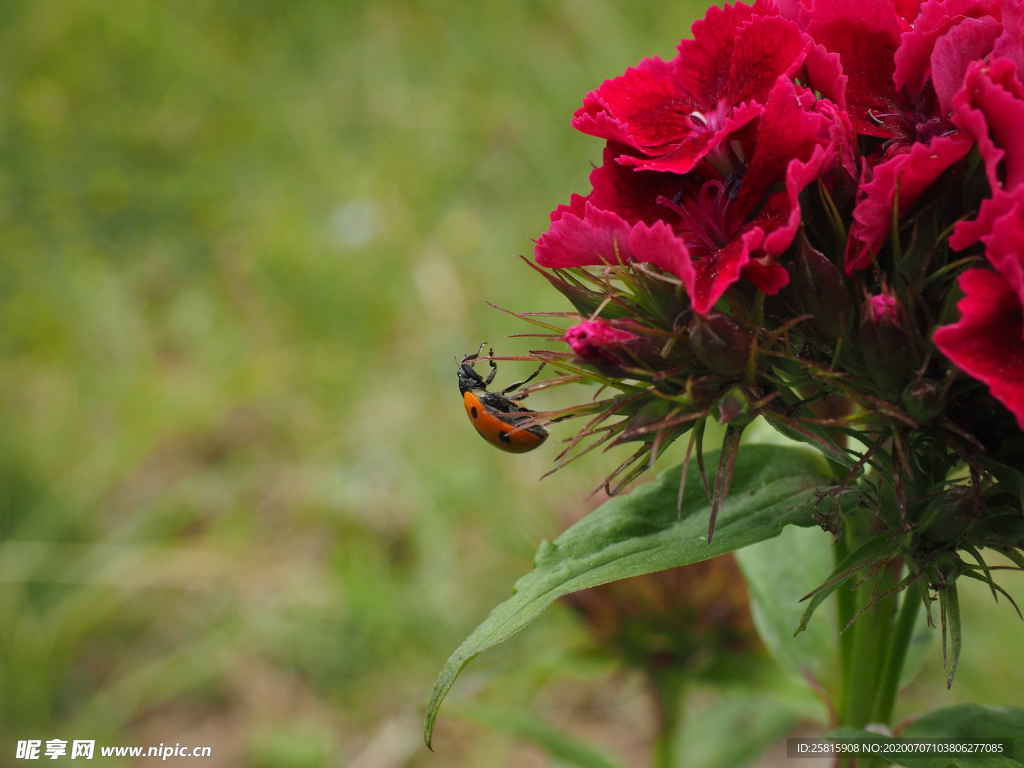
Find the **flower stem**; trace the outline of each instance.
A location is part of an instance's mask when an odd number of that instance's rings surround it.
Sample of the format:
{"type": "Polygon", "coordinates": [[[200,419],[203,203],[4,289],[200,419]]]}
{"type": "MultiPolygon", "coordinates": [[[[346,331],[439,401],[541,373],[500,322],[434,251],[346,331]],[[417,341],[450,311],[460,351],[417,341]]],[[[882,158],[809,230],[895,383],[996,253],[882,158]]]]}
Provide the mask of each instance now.
{"type": "MultiPolygon", "coordinates": [[[[844,721],[845,703],[849,688],[853,650],[854,632],[841,632],[855,614],[854,591],[847,583],[836,589],[836,617],[839,634],[840,666],[839,690],[836,699],[836,705],[840,710],[838,714],[840,721],[844,721]]],[[[833,546],[833,560],[836,567],[850,554],[850,535],[849,526],[844,526],[843,533],[833,546]]]]}
{"type": "Polygon", "coordinates": [[[678,731],[684,715],[684,691],[687,675],[683,669],[675,667],[669,667],[649,672],[649,678],[656,695],[659,719],[659,728],[652,758],[652,768],[676,768],[680,764],[676,753],[678,741],[678,731]]]}
{"type": "MultiPolygon", "coordinates": [[[[880,601],[861,615],[848,632],[854,632],[849,681],[843,714],[843,724],[859,728],[870,722],[882,667],[889,644],[895,606],[895,595],[890,595],[880,601]]],[[[884,593],[897,582],[891,566],[885,566],[877,578],[869,578],[857,589],[857,605],[866,606],[875,595],[884,593]]]]}
{"type": "Polygon", "coordinates": [[[885,662],[872,717],[873,722],[890,723],[906,656],[922,604],[921,596],[916,588],[910,587],[904,591],[904,596],[890,650],[885,662]]]}

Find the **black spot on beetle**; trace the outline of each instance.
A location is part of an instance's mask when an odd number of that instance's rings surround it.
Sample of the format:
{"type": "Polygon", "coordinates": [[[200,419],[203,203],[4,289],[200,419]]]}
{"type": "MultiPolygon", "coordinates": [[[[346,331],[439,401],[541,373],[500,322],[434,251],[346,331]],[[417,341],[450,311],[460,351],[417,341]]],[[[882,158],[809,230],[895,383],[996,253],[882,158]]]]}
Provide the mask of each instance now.
{"type": "Polygon", "coordinates": [[[499,432],[499,438],[501,442],[505,444],[510,444],[511,440],[508,432],[499,432]]]}
{"type": "Polygon", "coordinates": [[[478,418],[478,412],[476,407],[472,405],[471,410],[471,414],[474,419],[478,418]]]}

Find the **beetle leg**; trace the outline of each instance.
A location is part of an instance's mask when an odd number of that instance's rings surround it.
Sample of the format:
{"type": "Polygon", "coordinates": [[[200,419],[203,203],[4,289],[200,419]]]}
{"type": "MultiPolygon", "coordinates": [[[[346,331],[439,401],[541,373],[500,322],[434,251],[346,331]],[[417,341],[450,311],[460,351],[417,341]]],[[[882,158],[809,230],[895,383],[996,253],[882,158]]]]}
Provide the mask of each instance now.
{"type": "Polygon", "coordinates": [[[466,362],[461,365],[462,372],[470,379],[483,385],[484,381],[483,377],[472,367],[472,363],[466,362]]]}
{"type": "Polygon", "coordinates": [[[479,356],[483,348],[486,344],[486,342],[481,344],[476,353],[469,355],[464,354],[463,358],[461,362],[464,364],[468,363],[472,367],[473,363],[470,361],[475,361],[479,356]]]}
{"type": "MultiPolygon", "coordinates": [[[[501,395],[505,395],[518,389],[531,381],[537,377],[546,364],[547,363],[542,363],[538,369],[526,379],[522,381],[513,384],[501,391],[501,395]]],[[[523,393],[515,398],[510,399],[521,399],[525,397],[527,393],[523,393]]]]}
{"type": "MultiPolygon", "coordinates": [[[[497,365],[495,360],[491,359],[490,364],[491,369],[485,381],[485,385],[489,386],[492,382],[496,374],[497,370],[497,365]]],[[[493,358],[493,349],[489,349],[489,356],[493,358]]]]}

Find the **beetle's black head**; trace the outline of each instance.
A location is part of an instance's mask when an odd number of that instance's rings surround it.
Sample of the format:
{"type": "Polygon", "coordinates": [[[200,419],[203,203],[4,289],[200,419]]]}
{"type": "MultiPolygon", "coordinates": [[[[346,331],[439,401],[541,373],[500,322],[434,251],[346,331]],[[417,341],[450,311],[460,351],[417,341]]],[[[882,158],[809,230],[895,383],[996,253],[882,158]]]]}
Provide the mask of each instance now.
{"type": "Polygon", "coordinates": [[[486,385],[482,376],[473,369],[471,360],[477,356],[473,355],[464,357],[457,372],[459,382],[460,394],[464,394],[469,391],[486,389],[486,385]]]}

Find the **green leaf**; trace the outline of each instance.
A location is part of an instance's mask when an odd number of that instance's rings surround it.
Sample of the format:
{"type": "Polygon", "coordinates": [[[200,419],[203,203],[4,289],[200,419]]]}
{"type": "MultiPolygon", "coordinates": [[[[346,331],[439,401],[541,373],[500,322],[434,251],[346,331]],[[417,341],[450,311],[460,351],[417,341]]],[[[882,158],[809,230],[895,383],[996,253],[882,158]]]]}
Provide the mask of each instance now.
{"type": "MultiPolygon", "coordinates": [[[[1024,708],[961,704],[928,712],[920,716],[899,734],[902,739],[954,739],[968,742],[1006,740],[1013,739],[1016,753],[1003,757],[981,756],[977,754],[958,755],[952,754],[925,756],[899,755],[898,764],[910,768],[1019,768],[1024,765],[1024,708]]],[[[880,743],[893,742],[891,738],[858,729],[845,727],[831,731],[827,736],[838,739],[867,738],[880,743]]]]}
{"type": "MultiPolygon", "coordinates": [[[[927,611],[921,608],[918,613],[914,629],[905,656],[901,672],[899,685],[901,689],[913,681],[920,672],[924,665],[926,653],[936,633],[933,627],[928,626],[927,611]]],[[[917,589],[916,585],[908,588],[901,596],[904,601],[908,598],[911,590],[917,589]]]]}
{"type": "MultiPolygon", "coordinates": [[[[513,597],[498,606],[449,659],[439,676],[426,716],[424,735],[428,747],[439,706],[462,668],[479,653],[499,643],[527,625],[553,601],[563,595],[619,579],[659,571],[708,559],[779,535],[786,524],[811,526],[816,492],[828,483],[818,455],[800,448],[748,445],[741,450],[735,466],[729,497],[720,511],[712,544],[706,541],[710,505],[704,493],[698,472],[690,472],[687,478],[682,515],[677,516],[676,506],[681,465],[664,471],[655,481],[641,486],[628,495],[613,498],[562,534],[554,543],[542,541],[535,558],[534,570],[515,583],[513,597]]],[[[717,463],[716,453],[706,460],[717,463]]]]}
{"type": "Polygon", "coordinates": [[[610,760],[597,752],[591,745],[527,712],[485,707],[476,704],[457,708],[456,713],[462,718],[485,725],[541,747],[558,760],[578,768],[621,768],[620,764],[610,760]]]}
{"type": "Polygon", "coordinates": [[[1022,506],[1024,506],[1024,475],[1018,470],[1008,466],[984,454],[980,454],[977,458],[980,465],[994,476],[997,481],[1020,499],[1022,506]]]}
{"type": "Polygon", "coordinates": [[[804,607],[799,601],[827,579],[832,569],[831,536],[821,529],[787,527],[779,537],[745,548],[735,554],[747,582],[753,618],[762,641],[782,669],[796,681],[806,685],[805,675],[809,674],[825,688],[830,689],[836,681],[832,680],[838,661],[838,637],[831,603],[822,608],[830,614],[810,624],[807,631],[794,636],[794,630],[799,624],[804,607]]]}
{"type": "Polygon", "coordinates": [[[960,611],[959,607],[958,588],[954,582],[946,589],[942,605],[943,609],[943,631],[945,631],[947,620],[949,625],[950,649],[949,674],[947,680],[947,688],[951,687],[957,669],[962,647],[962,631],[960,611]]]}

